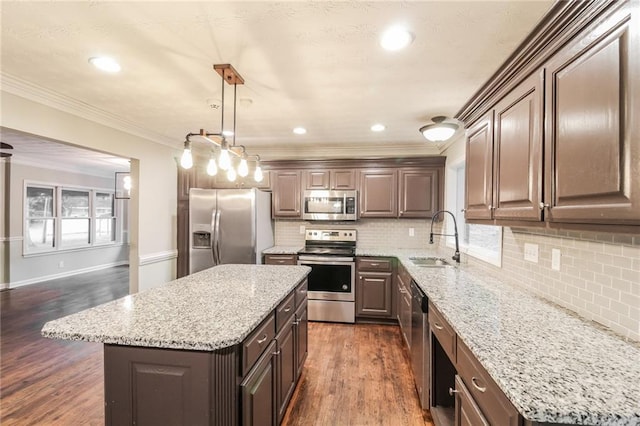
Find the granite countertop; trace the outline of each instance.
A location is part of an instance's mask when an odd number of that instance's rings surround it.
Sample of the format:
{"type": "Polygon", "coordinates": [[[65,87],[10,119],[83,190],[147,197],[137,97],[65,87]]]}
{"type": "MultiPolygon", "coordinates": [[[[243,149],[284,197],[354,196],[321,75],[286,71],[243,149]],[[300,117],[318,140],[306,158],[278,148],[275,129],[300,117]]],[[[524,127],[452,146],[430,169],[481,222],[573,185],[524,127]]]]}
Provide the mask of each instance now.
{"type": "Polygon", "coordinates": [[[296,254],[301,250],[304,248],[301,246],[273,246],[273,247],[266,249],[262,251],[262,254],[296,254]]]}
{"type": "Polygon", "coordinates": [[[244,265],[221,265],[173,281],[163,286],[138,293],[65,317],[45,323],[41,335],[50,338],[99,342],[109,344],[210,351],[241,343],[296,286],[309,272],[311,268],[304,266],[244,265]]]}
{"type": "Polygon", "coordinates": [[[640,425],[640,346],[631,343],[523,290],[502,281],[499,277],[470,265],[462,265],[452,268],[421,268],[411,263],[410,256],[438,256],[449,258],[454,250],[361,249],[357,255],[397,257],[429,299],[435,305],[525,419],[540,422],[592,425],[640,425]]]}

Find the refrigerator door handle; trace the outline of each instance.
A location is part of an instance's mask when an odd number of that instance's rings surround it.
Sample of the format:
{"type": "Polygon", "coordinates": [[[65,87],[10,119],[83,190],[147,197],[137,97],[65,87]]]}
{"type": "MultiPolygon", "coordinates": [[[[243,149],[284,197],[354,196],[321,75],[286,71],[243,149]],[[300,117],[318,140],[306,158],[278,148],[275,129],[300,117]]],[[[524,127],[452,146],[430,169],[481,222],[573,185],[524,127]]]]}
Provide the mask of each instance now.
{"type": "Polygon", "coordinates": [[[216,264],[216,259],[217,255],[216,250],[216,244],[215,242],[217,237],[215,233],[216,227],[217,210],[213,210],[212,212],[211,219],[211,246],[212,256],[214,267],[216,264]]]}
{"type": "Polygon", "coordinates": [[[220,241],[220,223],[221,211],[217,209],[216,216],[214,233],[215,237],[214,241],[215,247],[214,254],[215,252],[214,264],[218,266],[221,262],[220,257],[220,249],[219,245],[220,241]]]}

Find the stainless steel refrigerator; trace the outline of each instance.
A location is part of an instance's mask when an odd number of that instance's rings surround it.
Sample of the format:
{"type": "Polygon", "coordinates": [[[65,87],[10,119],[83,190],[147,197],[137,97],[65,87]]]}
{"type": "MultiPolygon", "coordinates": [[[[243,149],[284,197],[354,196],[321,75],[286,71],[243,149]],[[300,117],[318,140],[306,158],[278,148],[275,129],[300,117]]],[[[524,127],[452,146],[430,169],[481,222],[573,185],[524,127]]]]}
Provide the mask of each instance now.
{"type": "Polygon", "coordinates": [[[203,189],[191,188],[189,194],[189,268],[190,274],[216,265],[236,263],[243,264],[262,264],[262,251],[272,246],[274,241],[273,226],[271,215],[271,193],[265,192],[255,189],[203,189]]]}

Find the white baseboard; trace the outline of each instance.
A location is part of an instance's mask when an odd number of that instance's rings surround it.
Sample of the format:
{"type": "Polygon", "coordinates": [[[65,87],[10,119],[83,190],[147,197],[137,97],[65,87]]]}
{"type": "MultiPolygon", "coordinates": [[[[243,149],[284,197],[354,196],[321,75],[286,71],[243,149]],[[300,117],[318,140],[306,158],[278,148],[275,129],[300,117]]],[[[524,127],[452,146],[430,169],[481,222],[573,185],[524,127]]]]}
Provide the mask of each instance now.
{"type": "Polygon", "coordinates": [[[128,259],[123,261],[113,262],[108,264],[104,264],[91,267],[74,270],[61,273],[48,275],[25,280],[13,282],[4,285],[10,288],[14,288],[37,283],[50,280],[68,277],[89,272],[91,272],[129,264],[128,259]]]}

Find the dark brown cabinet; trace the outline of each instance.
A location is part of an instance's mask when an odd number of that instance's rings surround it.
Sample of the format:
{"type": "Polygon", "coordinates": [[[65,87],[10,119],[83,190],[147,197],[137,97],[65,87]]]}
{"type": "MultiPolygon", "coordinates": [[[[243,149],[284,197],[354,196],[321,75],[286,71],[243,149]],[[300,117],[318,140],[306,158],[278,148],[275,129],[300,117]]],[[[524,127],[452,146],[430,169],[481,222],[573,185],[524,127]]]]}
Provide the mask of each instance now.
{"type": "Polygon", "coordinates": [[[272,340],[259,360],[251,371],[245,378],[240,385],[242,398],[242,426],[272,425],[277,425],[277,415],[276,405],[277,399],[278,363],[278,359],[275,355],[276,351],[276,341],[272,340]]]}
{"type": "Polygon", "coordinates": [[[295,334],[296,356],[296,380],[300,377],[304,363],[308,355],[308,328],[307,301],[305,299],[303,304],[298,308],[295,314],[295,334]]]}
{"type": "Polygon", "coordinates": [[[493,194],[493,218],[498,219],[527,220],[540,221],[542,217],[539,205],[542,199],[542,144],[543,122],[543,72],[537,72],[526,79],[497,104],[494,110],[495,121],[494,126],[494,167],[493,180],[495,187],[493,194]]]}
{"type": "Polygon", "coordinates": [[[398,216],[402,218],[430,218],[439,210],[441,193],[439,184],[441,169],[399,169],[399,207],[398,216]]]}
{"type": "Polygon", "coordinates": [[[488,426],[490,425],[483,415],[459,376],[455,375],[455,417],[454,426],[488,426]]]}
{"type": "Polygon", "coordinates": [[[356,305],[356,316],[360,317],[381,318],[393,319],[394,315],[393,304],[393,259],[389,258],[359,258],[357,260],[356,305]]]}
{"type": "Polygon", "coordinates": [[[396,169],[365,169],[360,171],[360,217],[365,218],[370,217],[386,218],[393,217],[397,217],[397,178],[398,174],[396,169]]]}
{"type": "Polygon", "coordinates": [[[465,211],[465,219],[492,219],[493,181],[493,112],[492,110],[467,130],[466,152],[465,211]]]}
{"type": "Polygon", "coordinates": [[[273,184],[273,217],[278,217],[299,218],[301,214],[300,206],[301,204],[301,194],[300,190],[301,184],[301,172],[297,170],[290,171],[288,170],[284,171],[280,170],[272,172],[273,184]]]}
{"type": "Polygon", "coordinates": [[[297,265],[297,255],[293,254],[286,254],[288,255],[280,254],[266,254],[264,260],[264,264],[277,265],[297,265]]]}
{"type": "Polygon", "coordinates": [[[562,49],[546,63],[547,117],[545,140],[547,145],[546,202],[548,206],[546,213],[550,222],[619,223],[640,224],[640,102],[640,8],[630,2],[620,2],[617,10],[597,25],[586,29],[577,38],[562,49]]]}
{"type": "Polygon", "coordinates": [[[352,190],[356,189],[356,174],[355,170],[342,170],[338,169],[334,170],[318,170],[313,169],[304,171],[305,179],[305,189],[310,190],[352,190]]]}
{"type": "Polygon", "coordinates": [[[411,336],[412,305],[411,282],[411,277],[408,272],[401,263],[399,263],[396,277],[397,283],[397,293],[398,297],[396,307],[397,316],[403,338],[408,348],[411,349],[411,336]]]}
{"type": "Polygon", "coordinates": [[[297,372],[295,336],[295,318],[292,313],[288,318],[276,338],[277,344],[277,348],[276,353],[278,370],[277,377],[277,422],[280,423],[285,413],[288,403],[295,388],[297,377],[297,372]]]}

